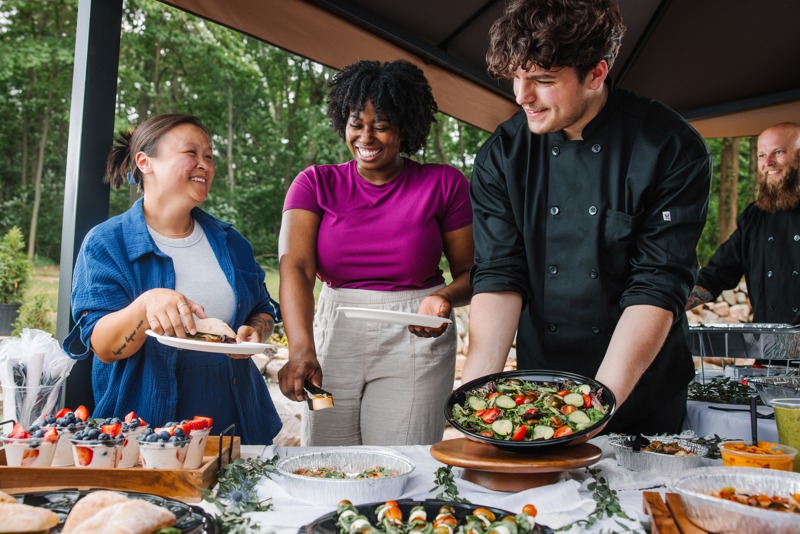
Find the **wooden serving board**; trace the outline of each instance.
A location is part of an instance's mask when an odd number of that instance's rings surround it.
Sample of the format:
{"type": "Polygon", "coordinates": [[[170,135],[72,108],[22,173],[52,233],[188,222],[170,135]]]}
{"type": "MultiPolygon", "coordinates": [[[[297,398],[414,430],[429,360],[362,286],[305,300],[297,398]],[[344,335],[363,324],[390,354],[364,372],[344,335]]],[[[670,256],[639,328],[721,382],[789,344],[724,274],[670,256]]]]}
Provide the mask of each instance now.
{"type": "Polygon", "coordinates": [[[220,443],[222,439],[222,466],[240,457],[240,438],[209,436],[207,441],[202,464],[198,469],[172,470],[145,469],[141,467],[123,468],[42,467],[8,467],[6,461],[5,450],[0,449],[0,489],[10,493],[20,493],[67,488],[84,489],[99,488],[148,493],[177,499],[186,502],[197,502],[201,500],[200,488],[210,489],[217,481],[217,474],[221,466],[219,461],[220,443]]]}
{"type": "Polygon", "coordinates": [[[431,448],[431,455],[437,460],[448,465],[465,468],[462,478],[494,490],[516,492],[557,482],[562,478],[565,471],[591,465],[600,460],[602,456],[601,449],[589,443],[528,453],[518,453],[503,450],[489,444],[459,438],[437,442],[431,448]]]}
{"type": "Polygon", "coordinates": [[[643,511],[651,517],[651,534],[709,534],[709,532],[697,526],[689,520],[680,496],[674,493],[666,493],[663,498],[659,492],[645,491],[643,495],[643,511]]]}

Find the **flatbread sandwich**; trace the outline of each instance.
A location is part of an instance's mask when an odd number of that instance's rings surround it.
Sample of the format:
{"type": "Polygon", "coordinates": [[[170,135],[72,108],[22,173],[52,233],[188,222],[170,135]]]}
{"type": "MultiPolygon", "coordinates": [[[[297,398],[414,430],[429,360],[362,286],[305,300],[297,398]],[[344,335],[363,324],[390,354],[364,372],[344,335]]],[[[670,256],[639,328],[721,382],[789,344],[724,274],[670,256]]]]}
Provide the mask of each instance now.
{"type": "Polygon", "coordinates": [[[15,498],[3,492],[0,492],[0,533],[32,533],[47,532],[58,524],[60,520],[57,514],[47,509],[18,503],[15,498]]]}
{"type": "Polygon", "coordinates": [[[98,534],[150,534],[164,528],[172,526],[176,523],[176,517],[172,512],[142,499],[130,499],[123,495],[110,491],[96,491],[88,494],[75,504],[65,522],[63,533],[98,534]]]}
{"type": "Polygon", "coordinates": [[[195,318],[195,324],[197,333],[193,335],[187,332],[187,338],[201,341],[223,343],[237,343],[236,334],[224,321],[214,318],[199,319],[195,318]]]}

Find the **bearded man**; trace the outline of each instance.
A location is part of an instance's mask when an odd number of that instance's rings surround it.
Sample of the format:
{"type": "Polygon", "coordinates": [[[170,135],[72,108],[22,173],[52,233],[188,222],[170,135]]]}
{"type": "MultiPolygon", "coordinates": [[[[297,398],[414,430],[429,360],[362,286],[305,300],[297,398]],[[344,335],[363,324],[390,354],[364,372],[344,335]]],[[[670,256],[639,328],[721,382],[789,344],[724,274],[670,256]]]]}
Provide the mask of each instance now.
{"type": "Polygon", "coordinates": [[[724,290],[736,287],[744,275],[753,309],[753,321],[759,323],[795,323],[800,316],[800,236],[800,124],[785,122],[768,128],[760,134],[757,145],[758,169],[758,198],[747,207],[738,218],[736,231],[716,251],[706,267],[702,269],[688,300],[686,310],[713,300],[724,290]]]}

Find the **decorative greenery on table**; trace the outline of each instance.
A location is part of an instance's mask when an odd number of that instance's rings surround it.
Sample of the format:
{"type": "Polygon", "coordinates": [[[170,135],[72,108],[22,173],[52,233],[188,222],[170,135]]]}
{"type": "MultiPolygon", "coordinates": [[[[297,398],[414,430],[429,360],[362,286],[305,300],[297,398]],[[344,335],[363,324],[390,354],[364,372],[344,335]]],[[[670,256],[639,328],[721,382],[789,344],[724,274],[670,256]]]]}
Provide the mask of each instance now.
{"type": "Polygon", "coordinates": [[[256,484],[261,477],[268,476],[274,471],[278,456],[274,456],[271,460],[264,460],[259,458],[237,459],[223,467],[218,473],[218,486],[216,492],[204,489],[200,490],[204,500],[215,505],[221,513],[214,518],[222,534],[246,534],[259,531],[249,518],[243,517],[243,513],[268,511],[273,504],[258,500],[256,484]]]}
{"type": "MultiPolygon", "coordinates": [[[[689,384],[688,396],[689,400],[731,404],[749,404],[750,397],[755,393],[753,389],[748,386],[728,377],[718,377],[705,384],[694,382],[689,384]]],[[[761,399],[757,397],[757,403],[762,405],[761,399]]]]}
{"type": "Polygon", "coordinates": [[[580,526],[582,531],[591,527],[600,520],[607,519],[612,519],[623,529],[622,532],[636,532],[636,530],[631,528],[617,519],[625,519],[631,521],[636,521],[626,514],[622,509],[616,490],[611,489],[605,477],[601,476],[601,471],[598,469],[587,469],[589,473],[595,480],[588,484],[588,489],[592,491],[592,496],[596,504],[594,511],[590,513],[588,517],[574,522],[558,529],[558,531],[566,531],[571,530],[576,526],[580,526]]]}
{"type": "Polygon", "coordinates": [[[470,504],[470,501],[458,495],[458,489],[455,483],[452,471],[452,466],[439,467],[435,472],[435,486],[430,491],[434,491],[438,488],[442,489],[435,497],[440,500],[447,501],[452,501],[470,504]]]}

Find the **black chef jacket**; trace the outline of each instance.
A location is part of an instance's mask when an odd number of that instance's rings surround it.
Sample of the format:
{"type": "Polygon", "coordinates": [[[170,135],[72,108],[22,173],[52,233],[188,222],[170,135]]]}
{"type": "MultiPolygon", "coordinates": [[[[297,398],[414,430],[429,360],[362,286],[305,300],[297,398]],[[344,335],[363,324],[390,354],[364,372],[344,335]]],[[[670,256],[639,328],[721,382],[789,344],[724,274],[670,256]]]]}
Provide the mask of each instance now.
{"type": "Polygon", "coordinates": [[[736,287],[744,275],[753,311],[753,321],[760,323],[791,323],[800,311],[800,208],[790,211],[774,213],[764,212],[752,202],[737,219],[737,227],[729,239],[718,248],[707,265],[699,274],[696,284],[709,290],[715,298],[724,290],[736,287]]]}
{"type": "Polygon", "coordinates": [[[476,260],[471,275],[474,293],[512,291],[522,294],[525,306],[518,325],[517,354],[519,368],[566,370],[594,378],[624,308],[631,305],[652,305],[672,311],[675,319],[666,343],[608,429],[623,428],[660,405],[660,401],[683,391],[694,376],[684,306],[697,272],[696,246],[706,220],[711,172],[711,155],[703,139],[683,118],[661,104],[615,87],[608,79],[609,97],[602,111],[583,129],[583,140],[569,142],[562,132],[532,135],[522,110],[500,126],[478,152],[471,181],[476,260]]]}

